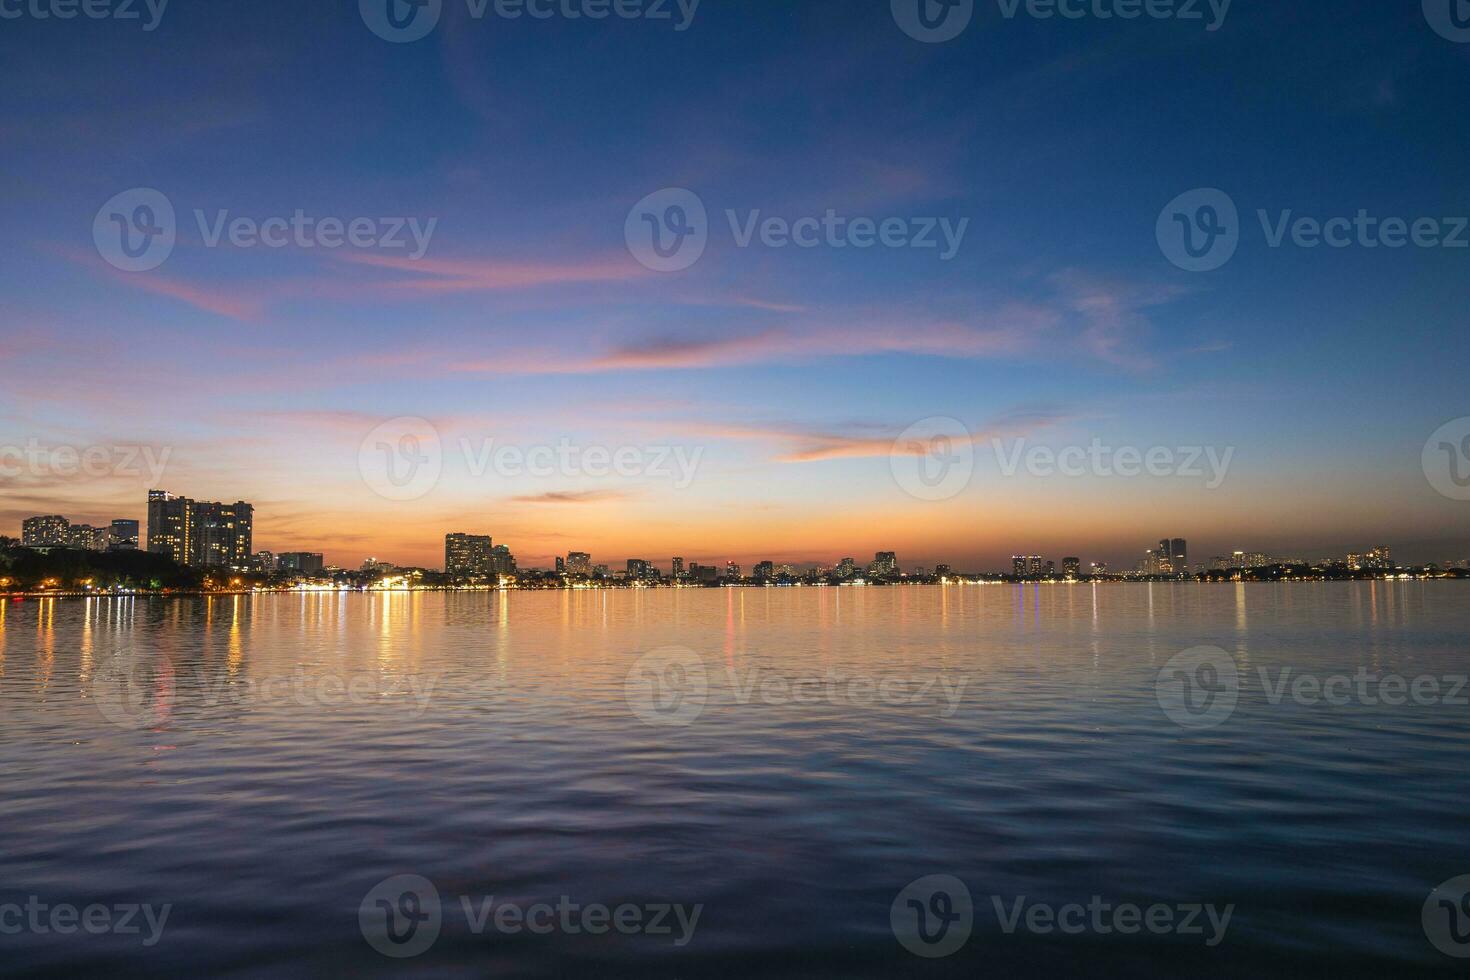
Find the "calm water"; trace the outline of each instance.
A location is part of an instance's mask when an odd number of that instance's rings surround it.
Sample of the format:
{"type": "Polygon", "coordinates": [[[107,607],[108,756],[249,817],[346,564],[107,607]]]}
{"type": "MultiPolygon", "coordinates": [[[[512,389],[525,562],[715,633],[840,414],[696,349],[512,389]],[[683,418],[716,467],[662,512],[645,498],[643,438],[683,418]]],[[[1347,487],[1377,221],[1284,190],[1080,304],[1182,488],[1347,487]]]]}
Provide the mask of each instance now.
{"type": "MultiPolygon", "coordinates": [[[[1258,974],[1449,974],[1470,964],[1437,951],[1420,918],[1433,888],[1470,870],[1470,690],[1391,706],[1271,694],[1282,667],[1321,680],[1340,673],[1447,679],[1470,671],[1470,590],[1460,583],[990,587],[233,597],[191,600],[30,601],[0,605],[0,905],[97,906],[118,925],[126,905],[172,906],[161,930],[62,935],[29,925],[0,936],[0,971],[25,977],[106,970],[124,975],[775,976],[1258,974]],[[1039,932],[996,912],[1093,901],[1117,905],[1235,908],[1220,942],[1202,914],[1203,933],[1039,932]],[[911,881],[949,875],[970,892],[973,921],[955,920],[945,942],[968,939],[946,959],[915,957],[896,939],[889,912],[911,881]],[[1171,657],[1205,645],[1239,666],[1238,695],[1185,662],[1199,684],[1184,718],[1156,685],[1171,657]],[[413,959],[382,956],[389,905],[401,940],[410,914],[432,915],[430,895],[405,905],[404,874],[431,881],[440,899],[439,937],[413,959]],[[564,906],[548,935],[476,920],[489,907],[564,906]],[[633,917],[653,927],[661,905],[701,908],[691,930],[634,932],[633,917]],[[630,906],[628,935],[577,915],[570,906],[630,906]]],[[[919,908],[950,911],[921,886],[919,908]]],[[[427,918],[408,943],[433,939],[427,918]]]]}

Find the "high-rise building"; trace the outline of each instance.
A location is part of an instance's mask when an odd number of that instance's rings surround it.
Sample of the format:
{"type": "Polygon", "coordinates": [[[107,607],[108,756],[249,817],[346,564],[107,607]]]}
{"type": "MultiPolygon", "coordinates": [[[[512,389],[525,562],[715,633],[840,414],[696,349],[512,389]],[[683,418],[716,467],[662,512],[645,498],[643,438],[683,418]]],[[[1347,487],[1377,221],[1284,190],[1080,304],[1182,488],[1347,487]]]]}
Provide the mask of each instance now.
{"type": "Polygon", "coordinates": [[[1187,543],[1185,539],[1174,538],[1169,541],[1168,552],[1172,570],[1174,574],[1187,574],[1190,570],[1188,555],[1187,543]]]}
{"type": "Polygon", "coordinates": [[[671,572],[673,577],[677,579],[685,576],[685,562],[683,557],[673,557],[671,572]]]}
{"type": "Polygon", "coordinates": [[[769,561],[763,561],[756,564],[753,568],[753,577],[759,580],[765,580],[774,578],[775,572],[775,567],[773,562],[769,561]]]}
{"type": "Polygon", "coordinates": [[[592,574],[591,556],[587,553],[577,552],[569,552],[566,561],[566,571],[573,575],[588,577],[592,574]]]}
{"type": "Polygon", "coordinates": [[[876,573],[881,576],[897,576],[899,572],[898,561],[895,552],[877,552],[873,563],[876,573]]]}
{"type": "Polygon", "coordinates": [[[491,555],[491,564],[492,574],[499,576],[513,576],[517,574],[517,564],[515,558],[506,545],[497,545],[492,548],[491,555]]]}
{"type": "Polygon", "coordinates": [[[22,544],[26,547],[69,547],[71,542],[71,524],[65,517],[57,515],[31,517],[22,522],[22,544]]]}
{"type": "Polygon", "coordinates": [[[1013,569],[1013,576],[1017,578],[1022,578],[1026,576],[1027,572],[1027,561],[1025,556],[1016,555],[1012,557],[1013,569]]]}
{"type": "Polygon", "coordinates": [[[935,577],[944,578],[951,576],[953,574],[951,565],[946,564],[938,564],[935,568],[935,577]]]}
{"type": "Polygon", "coordinates": [[[445,573],[452,577],[484,577],[495,573],[492,540],[490,535],[473,535],[457,532],[447,534],[445,540],[445,573]]]}
{"type": "Polygon", "coordinates": [[[652,562],[643,559],[629,558],[626,564],[626,574],[627,578],[641,581],[658,579],[658,571],[652,562]]]}
{"type": "Polygon", "coordinates": [[[1063,562],[1063,572],[1069,578],[1077,578],[1080,574],[1081,560],[1077,557],[1064,557],[1063,562]]]}
{"type": "Polygon", "coordinates": [[[111,521],[107,548],[114,551],[126,551],[137,550],[140,545],[140,522],[136,520],[121,519],[111,521]]]}
{"type": "Polygon", "coordinates": [[[320,574],[324,569],[324,557],[321,553],[299,552],[280,553],[276,558],[276,569],[283,571],[292,571],[307,575],[320,574]]]}
{"type": "Polygon", "coordinates": [[[558,555],[555,559],[555,569],[556,573],[564,575],[567,570],[566,563],[566,559],[558,555]]]}
{"type": "Polygon", "coordinates": [[[249,567],[253,549],[253,506],[240,500],[232,504],[191,502],[188,544],[189,565],[203,567],[224,567],[244,569],[249,567]]]}
{"type": "Polygon", "coordinates": [[[161,490],[150,490],[148,495],[147,546],[149,552],[166,555],[177,564],[183,565],[188,564],[189,546],[190,501],[161,490]]]}
{"type": "Polygon", "coordinates": [[[166,555],[179,565],[248,568],[253,549],[253,506],[243,501],[233,503],[199,502],[158,490],[150,490],[148,497],[148,551],[166,555]]]}
{"type": "Polygon", "coordinates": [[[836,572],[837,577],[841,579],[850,579],[856,577],[858,570],[854,559],[850,557],[844,557],[838,564],[836,572]]]}
{"type": "Polygon", "coordinates": [[[742,570],[740,565],[732,561],[727,561],[725,576],[727,580],[738,582],[742,576],[742,570]]]}
{"type": "Polygon", "coordinates": [[[253,556],[252,563],[254,570],[268,574],[276,571],[276,557],[271,551],[260,551],[253,556]]]}
{"type": "Polygon", "coordinates": [[[102,528],[84,524],[70,524],[68,546],[74,549],[88,551],[106,551],[110,535],[110,528],[102,528]]]}

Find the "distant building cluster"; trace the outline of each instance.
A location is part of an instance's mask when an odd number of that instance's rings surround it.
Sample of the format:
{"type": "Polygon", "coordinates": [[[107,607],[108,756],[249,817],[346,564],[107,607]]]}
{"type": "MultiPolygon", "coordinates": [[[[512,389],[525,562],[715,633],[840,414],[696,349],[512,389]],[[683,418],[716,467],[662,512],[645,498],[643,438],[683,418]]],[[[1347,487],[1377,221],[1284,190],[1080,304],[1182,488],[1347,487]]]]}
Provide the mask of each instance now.
{"type": "Polygon", "coordinates": [[[478,535],[455,532],[445,536],[445,559],[444,566],[446,574],[455,579],[488,581],[516,574],[516,560],[507,547],[503,545],[495,546],[490,535],[478,535]]]}
{"type": "Polygon", "coordinates": [[[90,551],[138,550],[140,529],[138,520],[113,520],[108,526],[95,526],[79,523],[71,523],[67,518],[57,515],[31,517],[22,522],[22,546],[36,549],[63,548],[90,551]]]}

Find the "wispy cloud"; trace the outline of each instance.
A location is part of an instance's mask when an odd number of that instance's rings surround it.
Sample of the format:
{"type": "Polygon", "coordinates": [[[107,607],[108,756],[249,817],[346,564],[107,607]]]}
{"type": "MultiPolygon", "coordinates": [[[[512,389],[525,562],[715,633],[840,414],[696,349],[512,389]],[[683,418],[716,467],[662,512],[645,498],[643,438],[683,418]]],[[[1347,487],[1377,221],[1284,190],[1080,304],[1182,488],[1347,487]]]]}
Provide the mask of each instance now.
{"type": "Polygon", "coordinates": [[[588,504],[616,500],[631,499],[635,495],[629,491],[611,490],[591,490],[587,491],[571,491],[549,492],[539,494],[518,496],[511,498],[512,502],[532,504],[588,504]]]}

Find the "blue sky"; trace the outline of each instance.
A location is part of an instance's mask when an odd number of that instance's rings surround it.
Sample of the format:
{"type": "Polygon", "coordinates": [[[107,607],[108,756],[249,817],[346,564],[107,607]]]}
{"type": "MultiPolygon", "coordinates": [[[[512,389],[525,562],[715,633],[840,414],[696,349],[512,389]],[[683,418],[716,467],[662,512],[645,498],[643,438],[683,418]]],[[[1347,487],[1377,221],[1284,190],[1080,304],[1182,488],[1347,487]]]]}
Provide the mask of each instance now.
{"type": "MultiPolygon", "coordinates": [[[[1470,556],[1466,504],[1435,493],[1419,463],[1425,441],[1444,421],[1470,415],[1464,376],[1470,249],[1270,248],[1255,215],[1446,217],[1470,213],[1462,122],[1470,48],[1437,35],[1416,3],[1233,4],[1218,31],[1180,20],[1007,20],[991,1],[957,39],[928,45],[905,35],[882,0],[754,4],[703,0],[685,32],[667,21],[470,18],[455,0],[425,40],[392,45],[368,31],[355,3],[203,5],[174,1],[151,33],[132,21],[0,20],[10,99],[0,113],[4,266],[0,270],[1,442],[79,445],[141,442],[173,448],[169,485],[180,493],[256,500],[260,547],[326,549],[333,560],[432,560],[444,530],[490,530],[533,562],[578,545],[614,563],[630,555],[825,561],[893,546],[911,563],[994,566],[1019,549],[1125,562],[1164,533],[1192,538],[1196,556],[1239,547],[1309,555],[1385,542],[1426,561],[1470,556]],[[397,415],[431,419],[450,447],[462,436],[534,446],[565,437],[588,444],[703,447],[700,478],[684,489],[641,478],[470,479],[451,465],[430,494],[404,504],[364,489],[357,447],[374,426],[397,415]],[[1038,444],[1235,447],[1231,478],[1208,493],[1188,480],[1003,478],[982,434],[974,479],[953,499],[920,501],[896,487],[885,442],[930,416],[954,417],[979,434],[1001,426],[1038,444]],[[437,220],[423,260],[383,250],[205,247],[193,210],[262,219],[283,214],[437,220]],[[933,250],[736,247],[726,212],[969,221],[957,256],[942,262],[933,250]],[[636,201],[665,187],[694,190],[710,212],[710,247],[691,269],[653,274],[629,255],[623,225],[636,201]],[[98,256],[92,219],[110,197],[140,186],[162,191],[179,214],[178,246],[159,269],[119,273],[98,256]],[[1183,191],[1222,188],[1242,214],[1239,250],[1223,269],[1192,274],[1170,264],[1154,235],[1160,209],[1183,191]]],[[[138,479],[60,480],[42,471],[1,486],[5,525],[44,509],[85,517],[140,516],[138,479]]]]}

